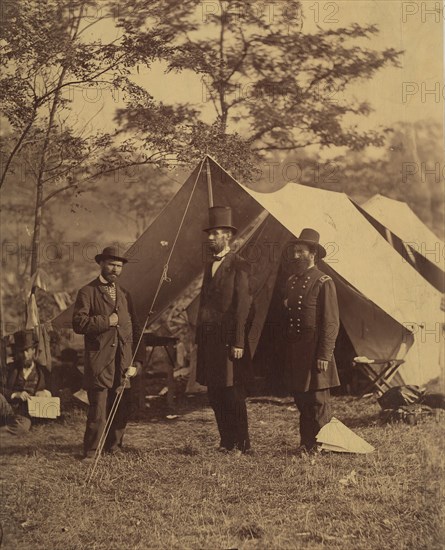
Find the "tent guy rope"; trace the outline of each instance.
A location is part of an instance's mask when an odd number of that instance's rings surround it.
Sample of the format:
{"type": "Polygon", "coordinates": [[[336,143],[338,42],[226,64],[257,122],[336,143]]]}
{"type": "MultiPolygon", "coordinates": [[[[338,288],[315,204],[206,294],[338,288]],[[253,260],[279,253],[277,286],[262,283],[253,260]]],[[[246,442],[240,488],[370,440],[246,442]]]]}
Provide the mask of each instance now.
{"type": "MultiPolygon", "coordinates": [[[[148,313],[147,315],[130,363],[132,365],[142,340],[151,315],[154,313],[154,307],[160,291],[164,282],[171,283],[171,279],[168,275],[169,264],[171,259],[185,220],[187,214],[206,159],[204,158],[201,162],[192,190],[189,197],[181,220],[165,264],[155,293],[148,313]]],[[[113,403],[95,453],[93,462],[88,470],[86,480],[86,484],[90,483],[93,478],[109,432],[117,410],[121,401],[126,384],[129,377],[125,375],[122,390],[117,393],[113,403]]]]}

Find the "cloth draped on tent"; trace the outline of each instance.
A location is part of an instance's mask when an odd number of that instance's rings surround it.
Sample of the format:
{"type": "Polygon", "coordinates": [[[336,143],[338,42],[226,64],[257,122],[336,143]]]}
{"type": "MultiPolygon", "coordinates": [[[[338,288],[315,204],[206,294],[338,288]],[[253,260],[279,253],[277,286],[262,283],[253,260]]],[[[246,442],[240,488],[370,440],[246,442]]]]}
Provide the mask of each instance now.
{"type": "Polygon", "coordinates": [[[36,357],[36,361],[43,366],[44,366],[51,371],[52,361],[50,345],[50,336],[45,324],[41,323],[38,310],[34,288],[38,287],[44,290],[47,289],[44,278],[38,269],[31,280],[31,290],[28,296],[26,315],[26,322],[25,329],[32,329],[34,330],[38,340],[38,344],[36,357]]]}

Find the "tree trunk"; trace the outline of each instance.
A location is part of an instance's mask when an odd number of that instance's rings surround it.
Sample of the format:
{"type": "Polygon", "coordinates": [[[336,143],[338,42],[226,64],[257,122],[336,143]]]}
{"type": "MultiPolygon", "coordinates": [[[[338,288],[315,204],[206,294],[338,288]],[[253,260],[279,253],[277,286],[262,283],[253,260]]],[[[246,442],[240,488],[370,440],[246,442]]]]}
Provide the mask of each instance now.
{"type": "Polygon", "coordinates": [[[9,155],[4,166],[0,179],[0,188],[2,187],[7,175],[9,171],[10,164],[11,164],[15,156],[19,151],[23,141],[31,128],[36,116],[37,105],[34,103],[32,116],[31,116],[29,121],[22,132],[12,151],[9,155]]]}
{"type": "MultiPolygon", "coordinates": [[[[56,91],[54,97],[52,104],[45,137],[40,157],[39,168],[36,183],[36,198],[34,218],[35,218],[32,242],[31,264],[30,275],[33,276],[39,267],[41,254],[40,253],[40,243],[43,208],[43,186],[44,188],[43,176],[45,172],[47,152],[51,137],[55,117],[57,110],[60,95],[60,91],[56,91]]],[[[62,83],[67,69],[64,68],[59,78],[58,89],[62,83]]]]}
{"type": "MultiPolygon", "coordinates": [[[[51,138],[51,133],[53,129],[55,117],[58,109],[61,90],[67,70],[67,66],[63,66],[58,82],[50,112],[47,129],[41,153],[39,167],[36,184],[36,194],[35,217],[34,229],[32,243],[31,269],[30,272],[31,278],[35,273],[39,266],[41,257],[40,250],[41,228],[44,202],[43,193],[44,182],[43,177],[46,170],[46,163],[47,153],[51,138]]],[[[71,39],[74,40],[78,32],[83,11],[83,5],[81,7],[76,21],[73,21],[73,27],[74,31],[71,39]]]]}
{"type": "Polygon", "coordinates": [[[31,278],[37,270],[40,262],[41,251],[40,248],[41,228],[42,222],[42,215],[43,207],[42,209],[43,193],[43,183],[40,179],[37,183],[36,198],[34,220],[34,227],[32,245],[31,265],[30,272],[31,278]]]}
{"type": "Polygon", "coordinates": [[[221,114],[220,127],[221,133],[225,134],[227,127],[228,110],[226,102],[226,92],[225,88],[226,84],[225,75],[225,71],[224,48],[225,48],[224,39],[227,13],[220,1],[219,5],[221,12],[220,23],[219,52],[219,98],[221,114]]]}

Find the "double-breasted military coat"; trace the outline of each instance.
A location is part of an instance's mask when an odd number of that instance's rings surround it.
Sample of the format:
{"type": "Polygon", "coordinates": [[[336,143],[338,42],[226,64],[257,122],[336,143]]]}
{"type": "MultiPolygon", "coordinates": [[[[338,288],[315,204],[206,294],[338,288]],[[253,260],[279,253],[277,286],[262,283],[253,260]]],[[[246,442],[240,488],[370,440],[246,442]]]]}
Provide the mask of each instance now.
{"type": "Polygon", "coordinates": [[[290,392],[305,392],[311,390],[320,390],[335,387],[340,385],[335,359],[333,353],[339,329],[339,312],[335,285],[333,279],[314,266],[301,275],[293,275],[287,280],[285,292],[286,325],[285,330],[286,351],[285,368],[285,380],[287,388],[290,392]],[[326,372],[318,372],[317,365],[317,359],[328,361],[328,368],[326,372]]]}

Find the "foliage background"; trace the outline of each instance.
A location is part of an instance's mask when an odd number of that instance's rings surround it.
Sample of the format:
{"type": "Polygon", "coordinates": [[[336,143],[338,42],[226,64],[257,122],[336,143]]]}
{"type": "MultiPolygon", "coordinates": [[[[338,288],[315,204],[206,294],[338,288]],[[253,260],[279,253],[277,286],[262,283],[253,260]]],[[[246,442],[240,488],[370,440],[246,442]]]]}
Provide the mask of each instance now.
{"type": "MultiPolygon", "coordinates": [[[[75,0],[65,12],[57,0],[42,2],[22,0],[3,4],[1,37],[2,65],[1,157],[4,182],[1,192],[4,321],[15,324],[23,320],[25,292],[37,265],[45,271],[50,291],[74,291],[95,273],[94,253],[116,240],[124,250],[138,237],[174,193],[199,158],[208,151],[241,181],[263,191],[274,190],[289,181],[346,192],[360,202],[378,192],[407,202],[425,223],[443,239],[444,223],[441,98],[436,92],[436,78],[440,70],[440,56],[429,55],[442,41],[437,17],[403,13],[404,2],[285,2],[273,13],[270,4],[187,0],[179,4],[175,2],[124,0],[118,3],[75,0]],[[407,176],[406,165],[414,166],[414,173],[407,176]],[[20,143],[10,164],[9,157],[20,143]],[[312,82],[315,93],[307,92],[312,82]]],[[[52,317],[52,305],[44,315],[52,317]]]]}

